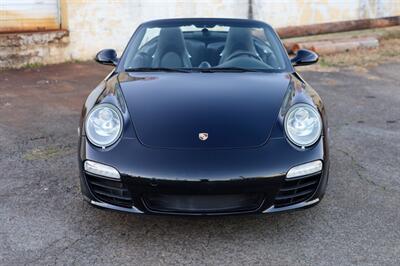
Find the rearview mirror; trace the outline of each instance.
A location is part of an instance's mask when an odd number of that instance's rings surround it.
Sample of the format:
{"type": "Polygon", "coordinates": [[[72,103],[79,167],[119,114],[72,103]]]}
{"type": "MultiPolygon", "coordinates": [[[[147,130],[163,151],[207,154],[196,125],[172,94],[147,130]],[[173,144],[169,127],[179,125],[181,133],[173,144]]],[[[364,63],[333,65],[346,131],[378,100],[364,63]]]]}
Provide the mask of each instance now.
{"type": "Polygon", "coordinates": [[[297,51],[296,56],[291,59],[291,62],[293,66],[298,66],[314,64],[314,63],[318,62],[319,56],[314,52],[309,50],[303,49],[301,49],[297,51]]]}
{"type": "Polygon", "coordinates": [[[118,62],[117,54],[115,50],[113,49],[104,49],[97,53],[96,58],[95,56],[95,61],[101,64],[107,65],[111,65],[116,66],[118,62]]]}

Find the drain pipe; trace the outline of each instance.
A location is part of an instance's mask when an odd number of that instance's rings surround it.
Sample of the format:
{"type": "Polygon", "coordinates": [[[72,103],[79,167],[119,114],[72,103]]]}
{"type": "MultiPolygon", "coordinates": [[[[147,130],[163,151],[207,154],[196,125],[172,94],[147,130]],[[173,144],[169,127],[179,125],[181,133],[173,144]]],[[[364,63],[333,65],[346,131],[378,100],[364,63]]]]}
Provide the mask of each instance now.
{"type": "Polygon", "coordinates": [[[247,15],[248,19],[253,19],[253,2],[252,0],[248,0],[248,13],[247,15]]]}

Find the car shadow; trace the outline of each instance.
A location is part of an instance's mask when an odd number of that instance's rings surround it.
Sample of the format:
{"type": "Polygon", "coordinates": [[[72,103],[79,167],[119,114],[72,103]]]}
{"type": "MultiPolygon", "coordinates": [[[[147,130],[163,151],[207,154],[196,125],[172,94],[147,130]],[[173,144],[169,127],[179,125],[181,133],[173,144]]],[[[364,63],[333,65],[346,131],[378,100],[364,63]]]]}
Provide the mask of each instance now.
{"type": "Polygon", "coordinates": [[[127,242],[134,236],[135,238],[139,237],[143,241],[152,241],[158,237],[179,240],[194,238],[198,241],[210,241],[210,239],[221,241],[230,241],[230,239],[256,237],[263,237],[272,239],[276,237],[281,238],[292,235],[296,235],[301,236],[312,230],[314,226],[313,218],[319,215],[323,208],[322,203],[314,208],[276,214],[260,214],[217,216],[178,216],[156,215],[140,215],[120,213],[120,212],[91,208],[90,212],[94,212],[96,217],[90,221],[96,223],[101,230],[111,230],[113,234],[122,235],[127,242]]]}

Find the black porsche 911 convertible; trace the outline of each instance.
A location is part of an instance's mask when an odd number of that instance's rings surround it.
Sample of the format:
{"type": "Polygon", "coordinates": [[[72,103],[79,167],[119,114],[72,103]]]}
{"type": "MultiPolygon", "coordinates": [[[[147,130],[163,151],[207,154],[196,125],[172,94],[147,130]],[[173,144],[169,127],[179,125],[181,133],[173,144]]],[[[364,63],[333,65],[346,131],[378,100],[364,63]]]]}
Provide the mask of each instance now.
{"type": "Polygon", "coordinates": [[[120,59],[112,49],[100,50],[95,59],[100,63],[116,66],[113,70],[89,95],[83,107],[79,130],[79,161],[81,188],[86,200],[95,206],[134,213],[200,215],[211,215],[276,212],[309,207],[320,202],[326,189],[329,165],[326,116],[321,98],[295,71],[294,67],[318,62],[318,56],[310,51],[300,49],[291,60],[272,27],[260,21],[236,19],[168,19],[147,22],[137,28],[120,59]]]}

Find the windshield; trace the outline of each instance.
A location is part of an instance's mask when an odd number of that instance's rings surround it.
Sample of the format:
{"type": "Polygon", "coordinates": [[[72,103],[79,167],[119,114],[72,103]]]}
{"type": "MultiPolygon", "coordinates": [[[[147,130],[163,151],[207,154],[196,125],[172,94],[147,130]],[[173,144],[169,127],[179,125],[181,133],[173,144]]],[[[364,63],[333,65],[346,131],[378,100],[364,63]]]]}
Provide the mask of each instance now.
{"type": "Polygon", "coordinates": [[[247,23],[233,23],[221,21],[211,23],[181,20],[173,23],[155,23],[145,24],[140,27],[129,44],[122,61],[123,69],[127,71],[179,71],[183,72],[196,71],[208,72],[217,71],[235,72],[240,71],[252,71],[281,72],[287,70],[287,57],[275,33],[266,25],[261,23],[245,25],[247,23]]]}

